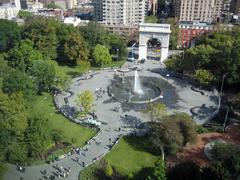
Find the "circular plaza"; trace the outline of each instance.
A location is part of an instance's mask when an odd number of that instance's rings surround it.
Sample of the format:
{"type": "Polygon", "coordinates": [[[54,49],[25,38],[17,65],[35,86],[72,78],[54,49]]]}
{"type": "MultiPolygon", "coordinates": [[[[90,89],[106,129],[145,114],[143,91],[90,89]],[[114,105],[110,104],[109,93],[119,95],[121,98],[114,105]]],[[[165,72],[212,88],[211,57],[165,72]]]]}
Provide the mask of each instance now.
{"type": "Polygon", "coordinates": [[[217,112],[219,103],[218,98],[218,93],[214,91],[207,91],[194,88],[189,82],[181,78],[177,78],[164,70],[158,62],[154,61],[147,61],[139,67],[137,73],[133,63],[125,63],[121,68],[111,69],[105,69],[87,73],[82,76],[77,77],[72,80],[68,91],[55,93],[54,98],[55,104],[59,111],[70,120],[78,124],[84,124],[98,126],[98,133],[91,139],[87,141],[85,146],[77,148],[81,153],[68,153],[59,157],[58,161],[48,164],[33,165],[27,167],[24,173],[17,171],[15,165],[9,164],[9,169],[5,177],[8,179],[16,180],[22,177],[25,179],[40,179],[44,176],[52,176],[52,172],[58,172],[59,168],[71,170],[67,178],[70,180],[76,180],[79,176],[79,172],[89,165],[100,159],[111,151],[112,147],[119,142],[119,139],[123,136],[132,134],[137,135],[144,135],[147,131],[146,121],[149,121],[143,113],[149,102],[155,103],[160,102],[165,104],[169,114],[176,112],[183,112],[193,117],[197,124],[203,124],[209,120],[217,112]],[[77,96],[87,90],[90,91],[95,95],[94,106],[93,119],[86,121],[78,117],[78,113],[81,109],[76,102],[77,96]],[[42,172],[43,170],[47,172],[43,176],[42,172]],[[136,79],[136,72],[138,77],[136,79]]]}

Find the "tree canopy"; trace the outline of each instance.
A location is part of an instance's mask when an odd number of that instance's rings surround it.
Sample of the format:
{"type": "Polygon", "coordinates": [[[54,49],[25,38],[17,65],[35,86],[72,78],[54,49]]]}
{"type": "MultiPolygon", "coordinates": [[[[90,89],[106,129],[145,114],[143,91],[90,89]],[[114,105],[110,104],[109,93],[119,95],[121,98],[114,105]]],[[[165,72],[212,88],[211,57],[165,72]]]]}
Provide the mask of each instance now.
{"type": "Polygon", "coordinates": [[[82,110],[80,112],[80,116],[84,116],[92,111],[93,109],[94,96],[92,92],[87,90],[82,93],[78,95],[78,99],[76,101],[77,105],[79,105],[80,106],[82,110]]]}
{"type": "Polygon", "coordinates": [[[182,56],[176,55],[166,61],[167,68],[190,75],[197,77],[197,78],[201,84],[221,84],[223,76],[227,75],[225,79],[228,86],[238,86],[240,82],[240,45],[239,47],[240,39],[240,33],[239,28],[234,28],[231,32],[225,31],[217,32],[213,32],[203,36],[196,41],[196,47],[191,48],[186,50],[182,56]]]}
{"type": "Polygon", "coordinates": [[[177,114],[166,116],[160,121],[153,123],[152,126],[151,141],[153,145],[153,150],[158,153],[160,152],[162,147],[163,147],[165,152],[174,154],[176,153],[187,143],[194,143],[196,139],[197,135],[196,128],[194,121],[187,114],[181,113],[177,113],[177,114]]]}
{"type": "Polygon", "coordinates": [[[18,24],[12,21],[1,19],[0,20],[0,52],[5,52],[7,51],[15,45],[21,38],[21,29],[18,25],[18,24]]]}
{"type": "Polygon", "coordinates": [[[99,44],[94,48],[93,55],[94,61],[93,63],[100,67],[104,65],[107,65],[111,63],[112,61],[112,59],[107,48],[106,47],[99,44]]]}

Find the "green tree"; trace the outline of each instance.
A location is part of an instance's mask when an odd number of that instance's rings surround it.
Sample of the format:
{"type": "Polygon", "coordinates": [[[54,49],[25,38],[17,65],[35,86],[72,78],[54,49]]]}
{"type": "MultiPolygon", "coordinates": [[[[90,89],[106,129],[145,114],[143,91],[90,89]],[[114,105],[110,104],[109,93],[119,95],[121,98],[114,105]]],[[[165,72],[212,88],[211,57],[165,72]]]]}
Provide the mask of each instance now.
{"type": "Polygon", "coordinates": [[[22,143],[17,143],[19,144],[15,144],[11,146],[8,150],[7,155],[7,159],[10,161],[19,163],[24,164],[25,164],[28,157],[27,154],[28,156],[28,150],[26,144],[22,143]]]}
{"type": "Polygon", "coordinates": [[[112,177],[113,173],[113,169],[111,165],[107,164],[107,166],[105,168],[104,172],[107,177],[112,177]]]}
{"type": "Polygon", "coordinates": [[[14,47],[14,46],[21,38],[21,29],[16,22],[2,19],[0,19],[0,52],[7,52],[10,48],[14,47]]]}
{"type": "Polygon", "coordinates": [[[55,2],[52,2],[46,5],[48,6],[45,6],[49,9],[63,9],[61,7],[55,4],[55,2]]]}
{"type": "Polygon", "coordinates": [[[88,59],[88,51],[85,41],[84,43],[84,39],[80,36],[80,34],[75,33],[71,33],[68,37],[64,42],[63,48],[64,46],[63,55],[65,64],[74,65],[74,66],[81,62],[82,61],[87,61],[88,59]]]}
{"type": "Polygon", "coordinates": [[[109,36],[109,45],[110,53],[113,55],[118,55],[118,58],[121,60],[126,59],[127,51],[126,43],[124,39],[121,37],[115,34],[112,34],[112,32],[109,36]]]}
{"type": "Polygon", "coordinates": [[[193,179],[196,180],[201,180],[201,175],[199,166],[193,162],[189,161],[185,162],[183,162],[178,164],[169,171],[167,176],[169,180],[180,180],[178,179],[185,180],[193,179]]]}
{"type": "Polygon", "coordinates": [[[145,23],[158,23],[159,21],[158,17],[154,15],[149,15],[151,16],[146,16],[145,19],[145,23]]]}
{"type": "Polygon", "coordinates": [[[171,27],[171,32],[170,36],[169,45],[170,49],[177,49],[178,45],[178,37],[179,33],[178,20],[177,18],[168,18],[166,19],[166,23],[167,23],[171,25],[170,29],[171,27]]]}
{"type": "Polygon", "coordinates": [[[51,131],[50,126],[48,123],[48,119],[41,115],[39,116],[40,115],[33,117],[29,118],[28,123],[28,127],[26,130],[26,141],[28,145],[28,150],[30,157],[37,158],[39,157],[43,158],[43,156],[45,152],[50,146],[52,142],[52,135],[51,131]]]}
{"type": "Polygon", "coordinates": [[[91,91],[85,90],[87,91],[82,92],[84,93],[79,94],[77,99],[76,101],[77,105],[81,107],[82,109],[81,113],[80,111],[80,116],[84,116],[92,111],[93,108],[94,96],[91,91]]]}
{"type": "Polygon", "coordinates": [[[33,81],[26,73],[14,70],[11,70],[3,79],[3,90],[5,93],[12,94],[18,92],[22,92],[25,98],[30,99],[36,94],[36,90],[37,90],[36,86],[33,81]]]}
{"type": "Polygon", "coordinates": [[[108,47],[109,45],[109,32],[105,30],[102,26],[95,22],[91,22],[86,26],[80,27],[80,30],[81,34],[88,44],[91,49],[92,49],[99,44],[108,47]]]}
{"type": "Polygon", "coordinates": [[[35,48],[41,52],[45,58],[53,59],[53,60],[57,58],[57,44],[58,44],[56,32],[57,27],[59,23],[53,18],[44,18],[39,16],[29,18],[25,21],[24,32],[24,37],[30,39],[34,44],[34,48],[35,48]]]}
{"type": "Polygon", "coordinates": [[[167,113],[166,106],[162,103],[148,103],[148,105],[145,111],[144,112],[149,118],[152,121],[161,121],[163,117],[167,115],[167,113]]]}
{"type": "Polygon", "coordinates": [[[12,95],[8,96],[0,91],[0,100],[1,98],[0,105],[0,129],[5,129],[11,132],[13,135],[19,137],[17,138],[21,138],[23,137],[23,133],[25,130],[27,126],[27,122],[26,111],[25,103],[23,97],[24,96],[20,93],[13,93],[12,95]]]}
{"type": "Polygon", "coordinates": [[[210,84],[213,79],[213,74],[207,70],[203,69],[198,69],[195,74],[195,78],[198,80],[201,85],[205,86],[210,84]]]}
{"type": "Polygon", "coordinates": [[[95,64],[100,67],[104,66],[102,65],[107,65],[111,63],[112,61],[112,59],[107,48],[99,44],[94,48],[93,54],[94,60],[94,64],[95,64]]]}
{"type": "Polygon", "coordinates": [[[33,16],[33,13],[32,13],[28,11],[20,10],[18,13],[18,17],[24,19],[28,18],[29,17],[33,16]]]}
{"type": "Polygon", "coordinates": [[[220,161],[216,161],[214,162],[208,167],[203,168],[202,173],[202,179],[207,180],[232,180],[231,175],[227,168],[226,169],[220,161]]]}
{"type": "Polygon", "coordinates": [[[37,60],[39,61],[34,61],[33,64],[32,68],[31,68],[29,73],[34,77],[34,81],[36,82],[38,89],[39,93],[43,92],[44,91],[48,91],[54,86],[55,82],[55,74],[56,76],[54,65],[50,62],[52,61],[47,61],[37,60]]]}
{"type": "Polygon", "coordinates": [[[161,149],[163,147],[166,152],[175,154],[182,147],[187,143],[194,143],[196,139],[197,135],[196,130],[196,126],[193,120],[187,114],[181,113],[177,113],[177,114],[166,116],[160,121],[152,124],[152,129],[151,140],[153,147],[154,151],[158,153],[161,149]]]}
{"type": "Polygon", "coordinates": [[[149,179],[160,180],[164,180],[168,179],[166,177],[165,165],[163,160],[162,159],[158,159],[155,163],[154,168],[154,177],[149,179]]]}
{"type": "Polygon", "coordinates": [[[167,69],[172,70],[177,72],[182,73],[184,69],[183,70],[183,66],[182,63],[183,65],[183,60],[181,56],[179,55],[173,55],[170,57],[166,60],[165,60],[164,64],[165,63],[167,69]]]}
{"type": "Polygon", "coordinates": [[[40,60],[43,58],[41,53],[33,48],[33,42],[29,40],[22,40],[13,48],[7,53],[7,59],[9,63],[10,66],[16,69],[27,72],[29,68],[31,68],[33,61],[40,60]]]}
{"type": "Polygon", "coordinates": [[[0,129],[0,151],[3,152],[4,152],[4,150],[8,147],[9,143],[9,142],[13,142],[14,141],[14,137],[12,136],[11,131],[8,130],[3,128],[4,129],[0,129]]]}
{"type": "Polygon", "coordinates": [[[216,143],[213,147],[211,151],[211,154],[214,161],[218,161],[221,162],[221,165],[228,170],[233,177],[233,178],[237,175],[240,170],[240,146],[235,144],[227,143],[216,143]]]}

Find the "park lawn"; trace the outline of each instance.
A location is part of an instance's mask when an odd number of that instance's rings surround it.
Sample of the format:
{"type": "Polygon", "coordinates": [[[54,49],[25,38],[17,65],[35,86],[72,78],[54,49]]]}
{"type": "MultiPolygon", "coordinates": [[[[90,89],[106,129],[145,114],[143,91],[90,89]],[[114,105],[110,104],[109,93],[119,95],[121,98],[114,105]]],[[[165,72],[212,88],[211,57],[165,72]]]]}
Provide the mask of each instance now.
{"type": "Polygon", "coordinates": [[[40,96],[36,96],[33,102],[29,105],[28,104],[30,116],[39,115],[37,114],[42,114],[48,118],[50,122],[51,128],[58,130],[62,132],[65,138],[65,141],[70,142],[71,142],[73,138],[77,141],[73,143],[77,146],[81,146],[85,145],[85,142],[96,134],[96,130],[90,129],[74,123],[69,120],[59,113],[57,111],[53,103],[53,96],[48,93],[42,93],[44,94],[40,96]]]}
{"type": "Polygon", "coordinates": [[[126,141],[126,139],[130,139],[130,141],[135,143],[141,146],[142,145],[142,141],[144,141],[145,140],[140,137],[125,137],[120,140],[119,145],[118,143],[109,154],[107,154],[105,158],[111,166],[115,168],[116,171],[123,175],[135,174],[139,172],[142,168],[150,167],[154,167],[154,165],[155,161],[160,157],[158,156],[152,155],[152,154],[140,148],[138,149],[135,145],[135,147],[126,141]]]}

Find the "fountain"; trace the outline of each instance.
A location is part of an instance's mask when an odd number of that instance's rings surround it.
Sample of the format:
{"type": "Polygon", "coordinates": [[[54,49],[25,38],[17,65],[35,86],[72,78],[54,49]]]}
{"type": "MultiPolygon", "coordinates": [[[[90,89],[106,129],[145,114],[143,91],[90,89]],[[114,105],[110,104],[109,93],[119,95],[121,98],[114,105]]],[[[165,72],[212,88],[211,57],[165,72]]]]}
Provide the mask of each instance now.
{"type": "Polygon", "coordinates": [[[134,93],[140,94],[140,95],[144,94],[143,90],[141,86],[139,76],[137,70],[135,70],[134,86],[134,93]]]}

